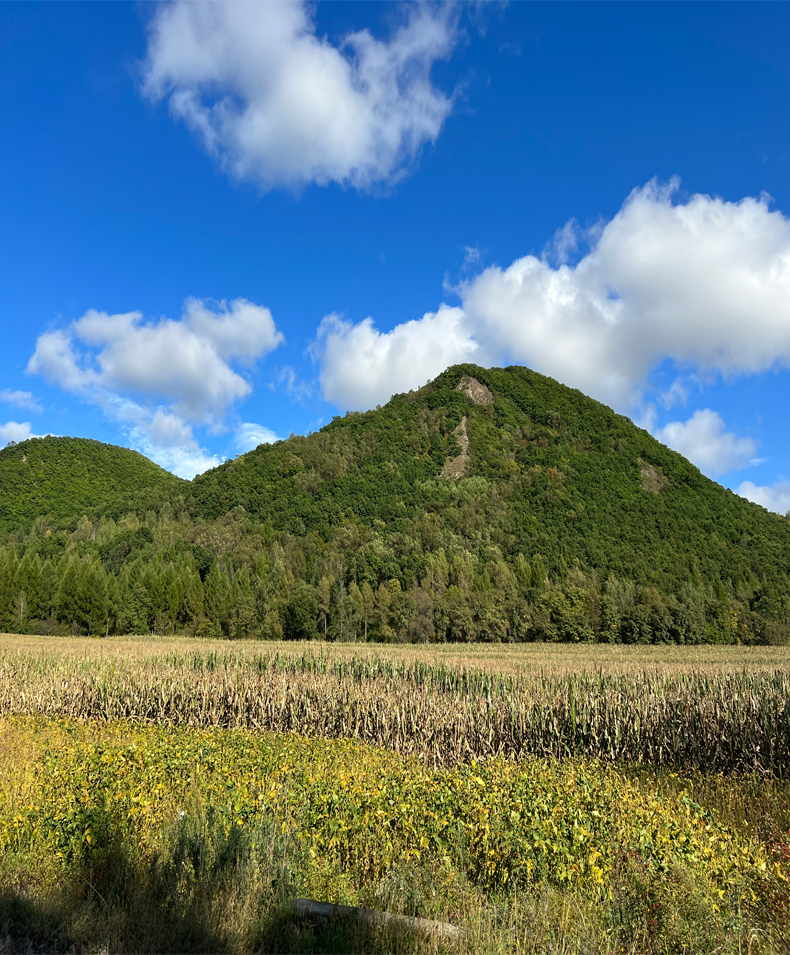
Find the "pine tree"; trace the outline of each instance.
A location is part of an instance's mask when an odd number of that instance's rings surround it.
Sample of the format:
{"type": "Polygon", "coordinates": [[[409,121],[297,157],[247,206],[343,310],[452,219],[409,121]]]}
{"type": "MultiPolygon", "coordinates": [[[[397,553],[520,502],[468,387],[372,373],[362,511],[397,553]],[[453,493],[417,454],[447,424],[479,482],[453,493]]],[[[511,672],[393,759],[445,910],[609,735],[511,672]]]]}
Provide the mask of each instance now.
{"type": "Polygon", "coordinates": [[[40,609],[42,582],[41,575],[41,562],[39,556],[32,549],[28,549],[18,567],[14,584],[14,615],[18,622],[19,628],[23,629],[26,621],[38,618],[40,609]]]}
{"type": "Polygon", "coordinates": [[[226,635],[229,631],[229,617],[231,589],[227,574],[219,562],[215,562],[205,581],[205,594],[204,601],[205,611],[212,623],[226,635]]]}
{"type": "Polygon", "coordinates": [[[81,563],[77,574],[76,605],[76,621],[84,633],[104,633],[108,625],[108,589],[106,575],[100,562],[95,558],[88,558],[81,563]]]}
{"type": "Polygon", "coordinates": [[[41,598],[40,615],[42,619],[48,619],[54,616],[58,586],[57,571],[55,563],[51,559],[47,559],[42,565],[41,580],[41,598]]]}
{"type": "Polygon", "coordinates": [[[10,627],[13,610],[15,569],[14,562],[15,558],[11,551],[3,548],[0,552],[0,627],[5,629],[10,627]]]}
{"type": "Polygon", "coordinates": [[[118,620],[121,607],[121,590],[118,578],[111,574],[107,574],[107,593],[108,601],[107,605],[108,621],[108,632],[114,634],[118,632],[118,620]]]}
{"type": "Polygon", "coordinates": [[[78,582],[80,566],[78,558],[72,555],[63,558],[61,562],[62,567],[56,601],[56,616],[59,621],[77,626],[78,582]]]}
{"type": "Polygon", "coordinates": [[[157,623],[161,625],[166,606],[166,583],[165,572],[160,558],[148,566],[143,577],[143,582],[147,590],[149,607],[147,624],[150,629],[154,629],[157,623]]]}
{"type": "Polygon", "coordinates": [[[255,630],[256,618],[255,599],[248,569],[245,564],[235,573],[231,588],[230,631],[233,638],[242,639],[247,637],[255,630]]]}
{"type": "Polygon", "coordinates": [[[184,622],[190,624],[202,615],[204,610],[204,588],[197,570],[185,568],[184,573],[184,622]]]}

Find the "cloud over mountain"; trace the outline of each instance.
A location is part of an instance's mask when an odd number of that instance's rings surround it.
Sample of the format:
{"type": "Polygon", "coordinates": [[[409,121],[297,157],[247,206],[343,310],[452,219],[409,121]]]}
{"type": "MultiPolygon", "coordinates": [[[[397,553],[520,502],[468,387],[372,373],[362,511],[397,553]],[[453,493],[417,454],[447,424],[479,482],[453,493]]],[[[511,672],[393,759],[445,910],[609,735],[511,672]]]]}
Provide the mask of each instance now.
{"type": "Polygon", "coordinates": [[[782,515],[790,514],[790,481],[780,481],[768,486],[758,486],[750,481],[745,481],[738,487],[738,494],[770,510],[782,515]]]}
{"type": "Polygon", "coordinates": [[[4,424],[0,424],[0,446],[7,444],[9,442],[18,442],[26,440],[31,437],[31,424],[28,422],[20,423],[13,421],[9,421],[4,424]]]}
{"type": "Polygon", "coordinates": [[[654,434],[657,438],[695,463],[708,475],[722,474],[746,466],[756,453],[757,447],[754,441],[747,437],[739,438],[734,433],[726,431],[724,422],[718,413],[710,409],[696,410],[691,418],[684,422],[678,421],[668,423],[654,434]]]}
{"type": "Polygon", "coordinates": [[[463,361],[474,353],[476,362],[493,364],[522,363],[626,411],[638,403],[652,368],[667,358],[688,370],[728,377],[755,373],[790,363],[790,222],[763,197],[730,202],[700,194],[675,202],[680,183],[674,180],[664,187],[653,181],[632,193],[612,220],[578,239],[589,243],[589,251],[573,265],[565,261],[573,247],[568,228],[561,231],[562,256],[524,256],[505,268],[494,265],[458,285],[461,308],[440,307],[439,311],[380,333],[372,322],[323,324],[318,338],[321,379],[326,397],[340,405],[366,408],[415,383],[414,365],[401,356],[420,353],[420,376],[432,377],[453,361],[463,361]],[[453,314],[437,348],[434,340],[438,314],[453,314]]]}
{"type": "Polygon", "coordinates": [[[91,310],[65,328],[42,333],[27,367],[29,373],[43,375],[47,381],[102,407],[106,412],[126,426],[135,446],[184,477],[219,463],[220,459],[203,452],[193,434],[193,425],[203,425],[215,430],[223,429],[228,408],[251,392],[251,385],[240,371],[284,342],[268,309],[243,299],[217,303],[188,298],[182,318],[145,321],[141,312],[113,314],[91,310]]]}

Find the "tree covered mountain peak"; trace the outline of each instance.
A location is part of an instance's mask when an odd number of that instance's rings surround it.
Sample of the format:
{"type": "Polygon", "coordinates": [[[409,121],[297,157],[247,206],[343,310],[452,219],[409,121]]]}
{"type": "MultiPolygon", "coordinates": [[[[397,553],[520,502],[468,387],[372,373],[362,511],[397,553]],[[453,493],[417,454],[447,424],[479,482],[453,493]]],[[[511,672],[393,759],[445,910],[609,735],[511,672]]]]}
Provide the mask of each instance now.
{"type": "Polygon", "coordinates": [[[490,369],[460,364],[412,393],[396,395],[382,408],[337,417],[318,432],[259,447],[189,482],[179,481],[134,452],[76,439],[47,439],[0,451],[0,527],[6,532],[4,618],[10,626],[21,590],[12,567],[25,565],[24,580],[35,579],[38,560],[50,597],[27,601],[39,617],[90,630],[104,611],[120,631],[174,626],[233,635],[360,637],[403,640],[562,639],[708,641],[785,640],[790,632],[790,524],[705,478],[693,465],[610,408],[527,368],[490,369]],[[68,591],[101,593],[100,579],[106,579],[106,602],[84,614],[68,591]]]}

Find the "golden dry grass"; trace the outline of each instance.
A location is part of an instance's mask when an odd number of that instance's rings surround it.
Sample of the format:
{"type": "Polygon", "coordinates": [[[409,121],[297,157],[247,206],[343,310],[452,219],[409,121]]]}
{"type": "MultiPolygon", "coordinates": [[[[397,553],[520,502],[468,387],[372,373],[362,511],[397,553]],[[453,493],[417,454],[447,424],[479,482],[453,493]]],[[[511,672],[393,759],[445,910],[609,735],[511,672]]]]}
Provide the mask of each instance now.
{"type": "Polygon", "coordinates": [[[753,771],[784,776],[790,769],[790,673],[782,651],[735,648],[618,647],[545,645],[521,647],[432,647],[125,639],[11,638],[0,644],[0,714],[66,716],[74,718],[246,728],[355,739],[420,757],[436,767],[498,756],[513,758],[582,756],[650,765],[727,772],[753,771]]]}
{"type": "Polygon", "coordinates": [[[556,676],[590,673],[622,676],[655,671],[675,675],[695,673],[713,676],[746,671],[756,674],[790,670],[790,647],[759,646],[697,646],[661,645],[637,646],[594,644],[462,644],[400,645],[353,643],[280,642],[203,640],[178,636],[129,636],[108,638],[33,636],[0,633],[0,653],[21,653],[33,656],[52,655],[71,659],[96,657],[131,661],[199,651],[202,655],[231,653],[243,657],[266,653],[300,656],[306,653],[328,654],[339,659],[380,659],[409,664],[416,662],[524,677],[531,673],[556,676]]]}

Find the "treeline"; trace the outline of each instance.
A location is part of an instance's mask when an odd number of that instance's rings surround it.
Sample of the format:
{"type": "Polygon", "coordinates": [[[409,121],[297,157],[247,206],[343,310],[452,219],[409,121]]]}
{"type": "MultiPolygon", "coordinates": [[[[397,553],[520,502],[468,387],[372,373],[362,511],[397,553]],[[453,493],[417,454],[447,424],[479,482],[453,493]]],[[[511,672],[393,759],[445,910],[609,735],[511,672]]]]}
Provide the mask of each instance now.
{"type": "Polygon", "coordinates": [[[178,631],[228,637],[359,639],[413,641],[601,640],[619,642],[787,642],[790,619],[790,523],[708,480],[693,465],[605,406],[525,368],[491,369],[457,365],[418,391],[394,397],[383,409],[336,418],[320,432],[261,447],[189,482],[180,481],[132,451],[68,438],[30,440],[0,453],[0,628],[19,630],[139,633],[178,631]]]}
{"type": "Polygon", "coordinates": [[[0,630],[35,633],[133,634],[182,632],[202,637],[442,642],[592,641],[622,643],[787,643],[790,636],[790,598],[771,585],[752,579],[706,581],[693,569],[682,589],[670,594],[609,575],[605,580],[576,566],[551,574],[541,554],[521,555],[509,562],[494,548],[475,553],[460,547],[424,549],[414,539],[405,554],[386,549],[377,533],[359,525],[338,528],[328,544],[315,535],[295,536],[276,533],[238,509],[217,522],[193,522],[185,512],[175,517],[166,506],[160,515],[151,514],[143,521],[132,514],[117,522],[83,520],[72,534],[53,534],[40,520],[28,536],[0,549],[0,630]]]}

